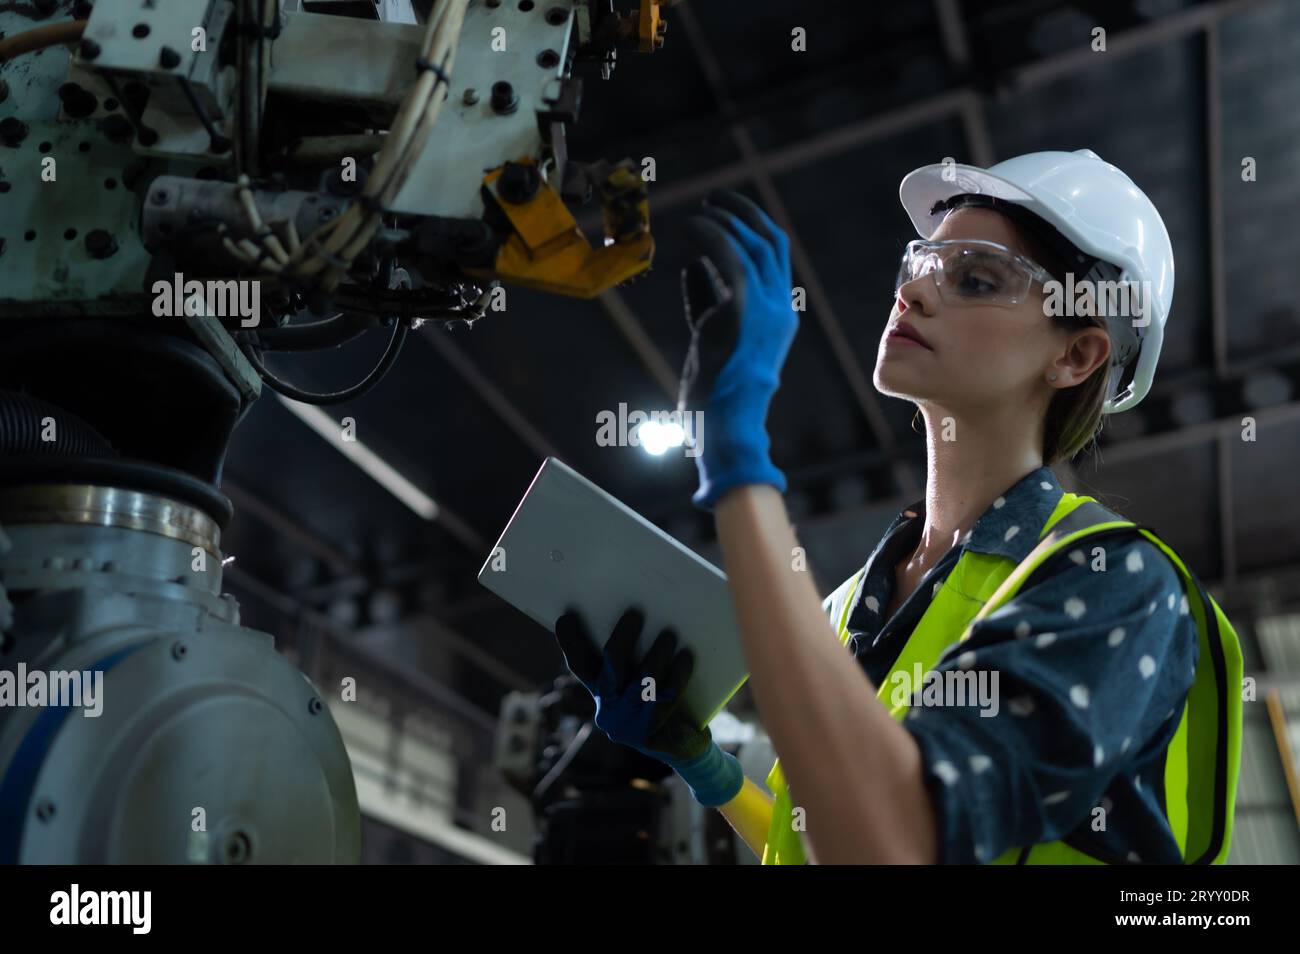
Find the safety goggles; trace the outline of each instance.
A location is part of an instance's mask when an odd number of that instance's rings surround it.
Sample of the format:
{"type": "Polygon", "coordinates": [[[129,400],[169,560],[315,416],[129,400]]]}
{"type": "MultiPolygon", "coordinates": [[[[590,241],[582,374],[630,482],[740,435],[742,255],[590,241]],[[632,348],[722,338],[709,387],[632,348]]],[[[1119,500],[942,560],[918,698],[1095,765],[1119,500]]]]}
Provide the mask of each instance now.
{"type": "Polygon", "coordinates": [[[906,283],[927,274],[932,275],[944,303],[956,306],[996,305],[1012,307],[1028,299],[1034,282],[1044,283],[1053,279],[1052,275],[1034,262],[997,243],[984,240],[953,240],[941,241],[913,240],[905,248],[895,285],[895,294],[906,283]]]}

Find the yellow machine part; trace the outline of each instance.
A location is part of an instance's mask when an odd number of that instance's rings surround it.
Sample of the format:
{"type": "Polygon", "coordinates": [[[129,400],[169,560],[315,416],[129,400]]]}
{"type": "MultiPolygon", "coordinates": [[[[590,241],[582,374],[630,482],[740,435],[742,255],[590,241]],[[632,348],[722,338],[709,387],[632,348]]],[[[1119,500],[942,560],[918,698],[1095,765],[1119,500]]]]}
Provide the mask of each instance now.
{"type": "MultiPolygon", "coordinates": [[[[485,175],[484,182],[513,227],[513,232],[499,249],[492,269],[465,268],[468,274],[573,297],[591,298],[649,269],[655,248],[648,224],[648,200],[645,184],[632,169],[616,167],[601,188],[604,222],[605,246],[593,249],[557,192],[543,179],[537,193],[527,202],[517,204],[504,200],[497,194],[496,185],[506,166],[502,166],[485,175]]],[[[533,158],[524,156],[518,163],[535,165],[533,158]]]]}
{"type": "Polygon", "coordinates": [[[641,0],[640,5],[638,23],[638,51],[644,53],[651,53],[663,46],[666,28],[666,22],[662,16],[660,0],[641,0]]]}

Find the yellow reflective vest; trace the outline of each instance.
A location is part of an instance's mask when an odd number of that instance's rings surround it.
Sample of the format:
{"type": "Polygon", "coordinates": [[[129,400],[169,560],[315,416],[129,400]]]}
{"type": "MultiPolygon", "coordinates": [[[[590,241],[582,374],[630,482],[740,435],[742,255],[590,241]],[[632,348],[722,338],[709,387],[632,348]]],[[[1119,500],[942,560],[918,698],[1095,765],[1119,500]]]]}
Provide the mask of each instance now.
{"type": "MultiPolygon", "coordinates": [[[[969,638],[972,625],[999,609],[1035,578],[1036,571],[1056,553],[1080,541],[1140,533],[1167,555],[1181,576],[1198,632],[1199,650],[1195,676],[1176,731],[1167,749],[1164,775],[1166,816],[1186,864],[1224,863],[1229,850],[1240,758],[1242,707],[1242,657],[1236,633],[1222,611],[1177,555],[1151,531],[1115,514],[1088,496],[1065,493],[1039,533],[1039,544],[1018,564],[1003,555],[963,552],[904,645],[876,696],[901,721],[909,704],[891,705],[889,688],[895,672],[912,673],[917,663],[928,673],[951,645],[969,638]]],[[[775,799],[762,864],[803,864],[802,813],[795,811],[778,760],[766,779],[775,799]]],[[[1124,859],[1098,857],[1095,849],[1082,850],[1070,835],[1061,840],[1011,847],[990,862],[994,864],[1103,864],[1124,859]]],[[[846,581],[822,604],[843,645],[849,641],[848,621],[865,568],[846,581]]]]}

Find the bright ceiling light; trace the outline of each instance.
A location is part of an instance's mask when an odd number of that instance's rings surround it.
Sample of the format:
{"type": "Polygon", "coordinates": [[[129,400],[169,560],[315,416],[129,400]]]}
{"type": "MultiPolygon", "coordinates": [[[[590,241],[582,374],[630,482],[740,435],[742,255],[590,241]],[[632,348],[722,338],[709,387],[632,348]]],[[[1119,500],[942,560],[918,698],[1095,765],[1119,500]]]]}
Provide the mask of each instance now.
{"type": "Polygon", "coordinates": [[[640,445],[649,453],[656,456],[663,455],[670,447],[679,447],[683,445],[685,438],[684,430],[679,424],[672,422],[663,422],[652,420],[642,423],[637,430],[637,434],[640,445]]]}

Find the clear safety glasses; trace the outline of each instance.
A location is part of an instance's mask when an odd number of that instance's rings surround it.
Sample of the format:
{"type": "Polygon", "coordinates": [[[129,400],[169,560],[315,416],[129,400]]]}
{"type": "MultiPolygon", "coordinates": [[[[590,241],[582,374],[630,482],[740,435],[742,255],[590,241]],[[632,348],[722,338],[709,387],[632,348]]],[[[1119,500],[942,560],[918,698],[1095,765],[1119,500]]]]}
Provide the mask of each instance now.
{"type": "Polygon", "coordinates": [[[1051,274],[1032,261],[995,242],[983,240],[954,240],[940,241],[914,240],[905,249],[895,285],[895,295],[904,283],[931,273],[944,303],[956,306],[996,305],[1012,307],[1028,299],[1033,283],[1053,280],[1051,274]]]}

